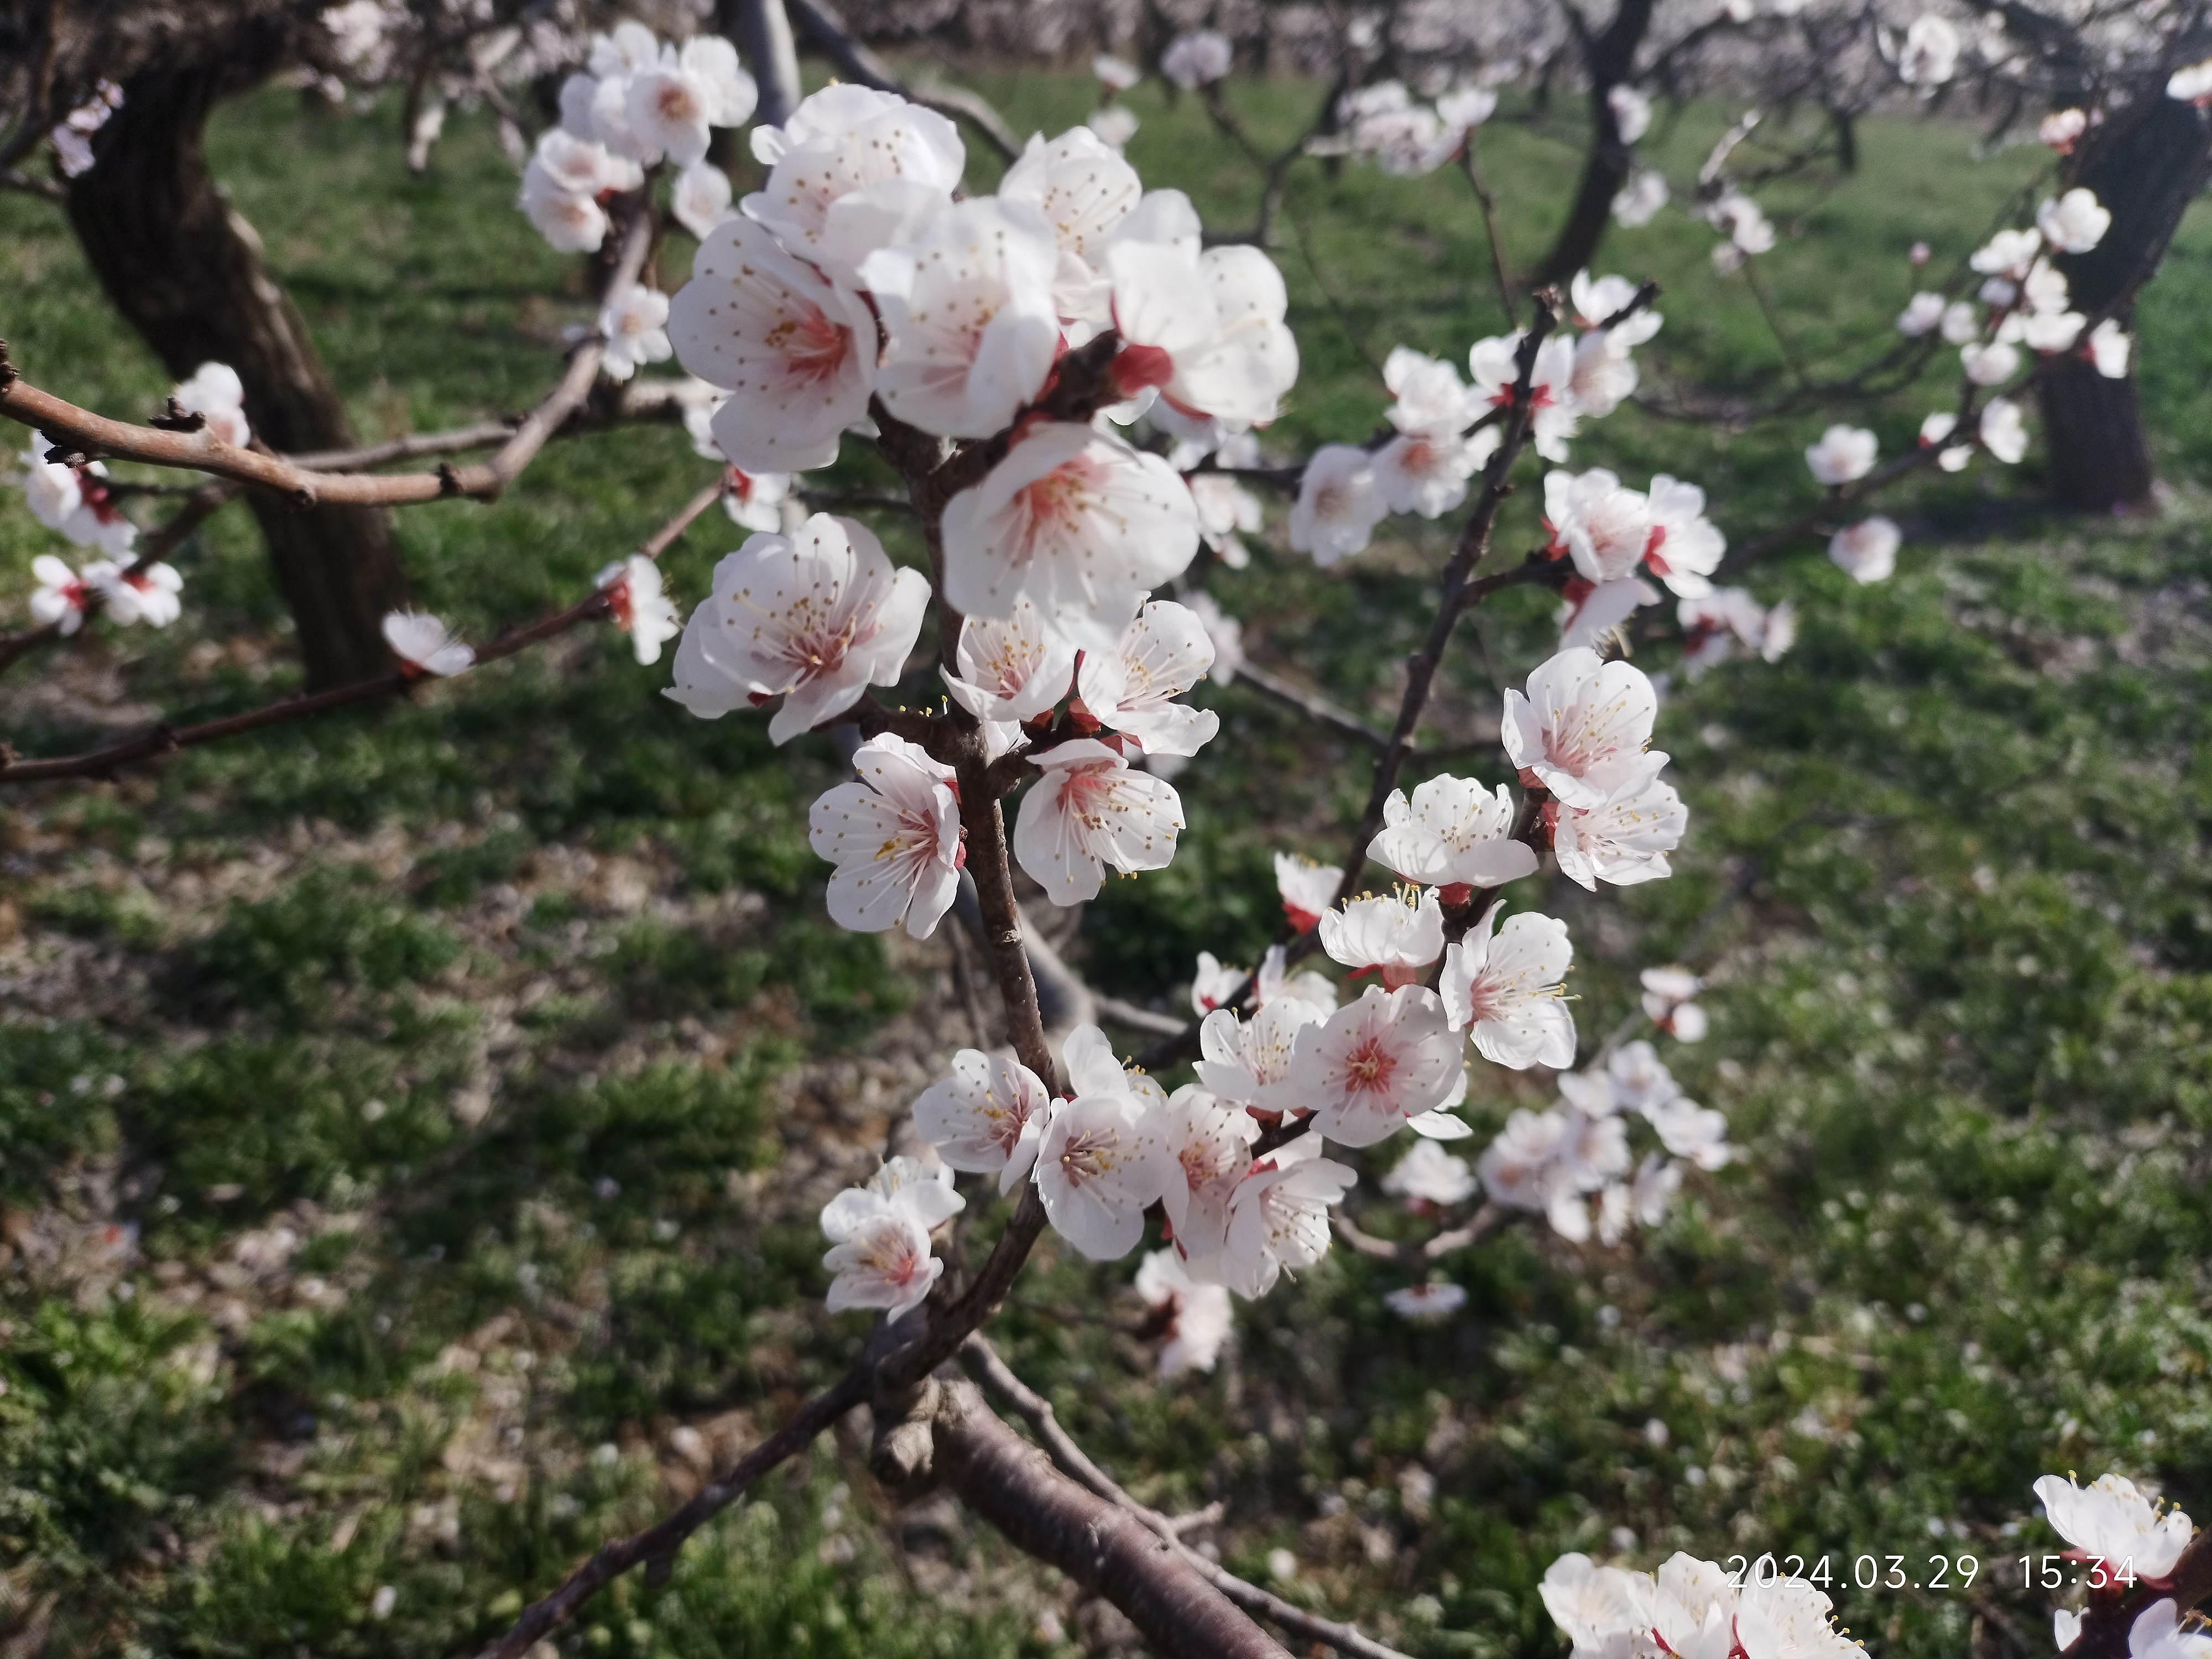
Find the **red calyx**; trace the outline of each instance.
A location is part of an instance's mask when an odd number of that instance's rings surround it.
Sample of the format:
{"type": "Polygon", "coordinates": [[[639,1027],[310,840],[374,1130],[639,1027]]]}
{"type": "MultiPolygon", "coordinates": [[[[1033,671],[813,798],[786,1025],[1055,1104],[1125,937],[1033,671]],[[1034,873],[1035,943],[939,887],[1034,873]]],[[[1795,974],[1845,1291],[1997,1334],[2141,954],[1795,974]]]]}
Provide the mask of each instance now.
{"type": "Polygon", "coordinates": [[[1294,927],[1302,933],[1310,931],[1318,925],[1319,914],[1300,908],[1285,901],[1284,906],[1285,915],[1294,927]]]}
{"type": "Polygon", "coordinates": [[[1570,603],[1578,607],[1595,589],[1596,584],[1577,574],[1567,580],[1562,589],[1563,597],[1570,603]]]}
{"type": "Polygon", "coordinates": [[[1162,347],[1139,344],[1125,344],[1109,365],[1109,380],[1118,398],[1126,400],[1146,386],[1164,386],[1175,377],[1173,356],[1162,347]]]}
{"type": "Polygon", "coordinates": [[[1474,889],[1470,883],[1451,883],[1443,884],[1437,890],[1440,904],[1449,908],[1464,906],[1471,901],[1474,889]]]}
{"type": "Polygon", "coordinates": [[[1656,525],[1651,531],[1644,553],[1644,562],[1654,573],[1663,577],[1669,574],[1669,566],[1659,554],[1667,538],[1667,527],[1663,525],[1656,525]]]}

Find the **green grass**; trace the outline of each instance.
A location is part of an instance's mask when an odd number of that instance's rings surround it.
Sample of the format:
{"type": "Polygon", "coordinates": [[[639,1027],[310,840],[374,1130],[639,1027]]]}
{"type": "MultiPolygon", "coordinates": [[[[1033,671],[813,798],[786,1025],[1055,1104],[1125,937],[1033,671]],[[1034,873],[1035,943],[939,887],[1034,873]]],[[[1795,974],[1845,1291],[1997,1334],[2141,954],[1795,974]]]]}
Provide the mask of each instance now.
{"type": "MultiPolygon", "coordinates": [[[[772,751],[758,720],[684,716],[616,638],[592,636],[394,707],[202,750],[123,781],[0,803],[0,1627],[71,1653],[437,1655],[479,1643],[600,1540],[663,1510],[685,1480],[679,1424],[721,1449],[748,1443],[844,1363],[865,1322],[823,1310],[814,1206],[881,1149],[918,1080],[969,1035],[944,948],[853,937],[827,922],[804,812],[837,765],[823,738],[772,751]]],[[[1747,1152],[1632,1247],[1579,1249],[1521,1227],[1447,1263],[1470,1304],[1450,1326],[1408,1328],[1382,1309],[1398,1274],[1345,1252],[1250,1309],[1218,1375],[1156,1386],[1127,1278],[1046,1244],[996,1333],[1100,1460],[1158,1505],[1227,1504],[1224,1559],[1256,1575],[1279,1545],[1302,1562],[1288,1591],[1429,1656],[1555,1655],[1534,1583],[1568,1547],[1651,1566],[1670,1551],[1978,1556],[1976,1595],[1844,1593],[1846,1622],[1888,1653],[1964,1652],[1976,1616],[2044,1628],[2008,1563],[2049,1543],[2027,1488],[2045,1470],[2124,1468],[2212,1513],[2202,1176],[2212,1109],[2212,770],[2201,757],[2212,465],[2212,223],[2192,215],[2142,309],[2144,390],[2175,505],[2155,523],[2069,523],[2036,507],[2037,465],[1930,482],[1890,507],[1909,532],[1895,580],[1856,588],[1808,541],[1749,578],[1805,621],[1791,655],[1675,683],[1660,733],[1694,818],[1675,879],[1592,900],[1554,880],[1541,900],[1575,927],[1577,1020],[1590,1045],[1632,1010],[1637,969],[1682,954],[1714,976],[1712,1036],[1667,1058],[1747,1152]]],[[[213,159],[310,321],[368,437],[521,408],[545,385],[582,289],[511,209],[513,178],[481,122],[459,117],[427,179],[404,173],[390,112],[341,121],[271,94],[222,113],[213,159]]],[[[665,1586],[626,1580],[561,1640],[584,1656],[1045,1654],[1036,1614],[1062,1592],[977,1526],[937,1509],[901,1520],[867,1483],[863,1443],[834,1437],[688,1549],[665,1586]]],[[[1269,851],[1334,856],[1366,792],[1364,758],[1240,690],[1206,690],[1224,733],[1178,781],[1191,826],[1170,870],[1108,887],[1072,946],[1102,987],[1169,1005],[1199,948],[1249,960],[1275,925],[1269,851]]],[[[1304,363],[1283,447],[1366,432],[1385,400],[1366,363],[1401,342],[1452,356],[1503,325],[1463,179],[1297,170],[1279,247],[1304,363]]],[[[2043,166],[2034,149],[1978,158],[1963,131],[1869,122],[1857,176],[1766,192],[1784,244],[1762,264],[1801,360],[1825,376],[1887,344],[1920,238],[1948,270],[2043,166]]],[[[557,445],[499,505],[445,504],[400,515],[407,567],[422,599],[477,634],[564,602],[706,477],[678,432],[647,428],[557,445]]],[[[162,638],[106,633],[11,676],[11,741],[34,751],[80,740],[118,694],[184,717],[252,705],[292,683],[276,601],[243,517],[222,517],[184,551],[188,620],[162,638]]],[[[1334,574],[1288,554],[1277,518],[1249,571],[1208,576],[1266,660],[1382,719],[1425,616],[1445,531],[1418,525],[1334,574]]],[[[106,411],[150,410],[163,380],[105,307],[50,209],[0,196],[0,331],[33,379],[106,411]]],[[[1790,369],[1741,283],[1711,270],[1709,232],[1674,215],[1610,240],[1601,266],[1667,285],[1646,385],[1779,397],[1790,369]]],[[[1812,499],[1799,452],[1831,416],[1814,411],[1735,434],[1626,410],[1585,433],[1576,462],[1696,479],[1738,540],[1812,499]]],[[[1142,88],[1132,160],[1224,225],[1249,219],[1252,176],[1193,106],[1142,88]]],[[[1462,739],[1553,639],[1547,599],[1512,594],[1462,635],[1425,737],[1462,739]]],[[[1574,168],[1573,133],[1501,122],[1484,139],[1516,261],[1542,251],[1574,168]]],[[[1085,87],[1032,73],[978,79],[1019,128],[1075,119],[1085,87]]],[[[1942,396],[1934,382],[1845,406],[1896,452],[1942,396]]],[[[1262,143],[1297,130],[1317,90],[1265,83],[1231,94],[1262,143]]],[[[0,593],[20,593],[46,534],[0,499],[0,593]]],[[[738,536],[712,514],[668,556],[684,599],[738,536]]],[[[1680,181],[1726,117],[1696,107],[1654,146],[1680,181]]],[[[1499,1073],[1470,1109],[1487,1124],[1546,1091],[1499,1073]]],[[[1372,1190],[1400,1146],[1359,1157],[1364,1222],[1402,1230],[1372,1190]]],[[[1500,531],[1507,558],[1536,533],[1527,489],[1500,531]]],[[[1005,1210],[975,1194],[971,1250],[1005,1210]]]]}

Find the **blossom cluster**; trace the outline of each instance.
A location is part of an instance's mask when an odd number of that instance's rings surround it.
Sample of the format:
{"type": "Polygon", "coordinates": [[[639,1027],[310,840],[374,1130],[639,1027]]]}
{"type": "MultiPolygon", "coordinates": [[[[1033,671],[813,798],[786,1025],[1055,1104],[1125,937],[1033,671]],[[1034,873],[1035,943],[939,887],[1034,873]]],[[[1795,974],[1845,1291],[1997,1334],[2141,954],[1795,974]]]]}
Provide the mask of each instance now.
{"type": "MultiPolygon", "coordinates": [[[[1678,1553],[1651,1574],[1603,1565],[1570,1552],[1550,1565],[1539,1589],[1547,1613],[1572,1644],[1571,1659],[1621,1659],[1625,1656],[1667,1654],[1686,1659],[1846,1659],[1862,1650],[1833,1624],[1833,1606],[1823,1589],[1802,1578],[1782,1576],[1771,1555],[1730,1573],[1715,1562],[1678,1553]]],[[[2175,1571],[2196,1534],[2187,1514],[2165,1506],[2124,1476],[2108,1473],[2085,1489],[2071,1476],[2044,1475],[2033,1486],[2050,1525],[2069,1546],[2064,1558],[2086,1567],[2090,1608],[2122,1608],[2129,1621],[2129,1659],[2212,1659],[2212,1634],[2189,1626],[2173,1594],[2175,1571]]],[[[2053,1635],[2058,1652],[2073,1650],[2082,1633],[2086,1614],[2064,1607],[2053,1612],[2053,1635]]]]}
{"type": "MultiPolygon", "coordinates": [[[[1373,449],[1346,444],[1324,444],[1307,460],[1288,527],[1289,544],[1326,567],[1365,550],[1382,520],[1396,512],[1436,519],[1462,503],[1472,476],[1490,461],[1502,441],[1501,421],[1521,394],[1525,334],[1517,332],[1477,341],[1468,354],[1469,380],[1462,381],[1455,365],[1400,345],[1383,366],[1391,434],[1373,449]]],[[[1656,335],[1664,319],[1638,301],[1638,287],[1623,277],[1580,273],[1569,286],[1575,322],[1584,332],[1561,328],[1537,345],[1526,372],[1529,429],[1538,454],[1553,462],[1565,461],[1583,421],[1609,416],[1635,390],[1639,378],[1632,350],[1656,335]]],[[[1588,502],[1563,531],[1554,520],[1556,552],[1577,549],[1577,600],[1601,580],[1622,579],[1648,556],[1652,570],[1689,583],[1717,563],[1725,545],[1703,514],[1703,493],[1672,480],[1655,481],[1667,530],[1645,499],[1614,500],[1618,479],[1601,471],[1584,476],[1601,482],[1581,484],[1566,473],[1547,483],[1547,515],[1561,504],[1588,502]],[[1626,513],[1639,516],[1643,539],[1632,549],[1625,518],[1601,549],[1596,528],[1626,513]],[[1660,552],[1668,533],[1676,537],[1671,555],[1660,552]]]]}

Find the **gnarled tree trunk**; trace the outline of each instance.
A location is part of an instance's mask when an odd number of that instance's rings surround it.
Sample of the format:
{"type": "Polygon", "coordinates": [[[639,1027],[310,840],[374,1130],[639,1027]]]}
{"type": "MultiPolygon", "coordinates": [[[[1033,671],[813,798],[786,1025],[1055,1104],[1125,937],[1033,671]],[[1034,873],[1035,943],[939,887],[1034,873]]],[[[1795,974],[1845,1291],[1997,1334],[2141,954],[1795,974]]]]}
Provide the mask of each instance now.
{"type": "Polygon", "coordinates": [[[1589,85],[1592,137],[1582,177],[1567,218],[1534,276],[1537,283],[1564,281],[1592,264],[1609,222],[1613,198],[1626,183],[1633,165],[1633,151],[1622,139],[1608,94],[1632,77],[1636,54],[1650,27],[1656,0],[1620,0],[1614,16],[1602,33],[1589,35],[1571,9],[1589,85]]]}
{"type": "MultiPolygon", "coordinates": [[[[356,441],[343,404],[300,313],[264,265],[258,236],[219,191],[205,161],[204,125],[216,102],[262,78],[274,41],[250,26],[212,64],[149,67],[128,80],[124,106],[98,136],[96,165],[70,185],[67,211],[88,258],[118,311],[143,335],[170,371],[182,379],[207,360],[226,362],[240,374],[254,434],[279,452],[343,448],[356,441]]],[[[248,497],[294,620],[310,687],[329,687],[389,671],[392,662],[380,635],[381,617],[404,601],[405,585],[388,516],[380,509],[302,507],[266,491],[248,497]]]]}
{"type": "MultiPolygon", "coordinates": [[[[2212,123],[2196,108],[2162,95],[2162,87],[2139,88],[2138,101],[2091,132],[2076,157],[2069,182],[2091,189],[2113,217],[2098,247],[2085,254],[2061,256],[2057,262],[2069,279],[2075,309],[2091,315],[2118,301],[2122,325],[2131,322],[2135,291],[2155,271],[2190,202],[2203,185],[2212,153],[2212,123]]],[[[2155,474],[2136,380],[2108,380],[2078,355],[2049,364],[2039,393],[2048,438],[2051,493],[2060,504],[2086,512],[2142,511],[2152,506],[2155,474]]]]}

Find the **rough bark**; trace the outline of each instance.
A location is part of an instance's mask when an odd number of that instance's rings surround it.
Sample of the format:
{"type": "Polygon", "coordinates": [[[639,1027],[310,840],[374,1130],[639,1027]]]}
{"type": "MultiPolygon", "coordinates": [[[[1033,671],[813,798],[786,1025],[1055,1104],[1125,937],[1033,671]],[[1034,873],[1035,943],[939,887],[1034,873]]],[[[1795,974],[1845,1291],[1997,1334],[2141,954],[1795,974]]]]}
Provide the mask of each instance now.
{"type": "MultiPolygon", "coordinates": [[[[100,133],[97,165],[70,184],[67,210],[88,260],[118,309],[179,379],[206,361],[225,362],[239,373],[246,390],[246,412],[258,438],[279,452],[345,448],[356,441],[345,408],[300,313],[267,270],[253,229],[224,199],[206,165],[204,125],[216,102],[258,79],[275,54],[276,34],[247,26],[224,62],[144,70],[127,82],[125,106],[100,133]]],[[[268,491],[247,495],[295,625],[311,689],[360,681],[392,666],[380,629],[382,615],[404,603],[405,585],[388,515],[375,509],[320,507],[304,511],[268,491]]]]}
{"type": "Polygon", "coordinates": [[[1085,1489],[1054,1468],[1045,1453],[1024,1441],[993,1413],[973,1385],[962,1380],[938,1385],[927,1472],[951,1487],[966,1505],[1028,1553],[1048,1562],[1129,1616],[1154,1651],[1170,1659],[1289,1659],[1285,1650],[1182,1559],[1175,1546],[1150,1530],[1137,1516],[1085,1489]]]}
{"type": "Polygon", "coordinates": [[[1576,27],[1588,81],[1593,134],[1581,179],[1565,222],[1532,279],[1532,286],[1564,281],[1592,264],[1609,223],[1613,200],[1627,180],[1633,166],[1633,151],[1623,140],[1607,95],[1631,78],[1636,54],[1650,27],[1656,0],[1620,0],[1613,17],[1602,33],[1591,34],[1571,6],[1568,15],[1576,27]]]}
{"type": "MultiPolygon", "coordinates": [[[[2069,280],[2075,309],[2093,316],[2110,307],[2124,326],[2131,321],[2135,294],[2160,264],[2190,202],[2204,184],[2212,149],[2212,125],[2203,112],[2151,88],[2094,131],[2078,155],[2069,182],[2091,189],[2113,217],[2099,246],[2086,254],[2061,256],[2057,262],[2069,280]]],[[[2077,356],[2050,364],[2039,392],[2049,444],[2049,472],[2052,496],[2062,506],[2089,512],[2140,512],[2152,507],[2156,474],[2135,378],[2108,380],[2077,356]]]]}

